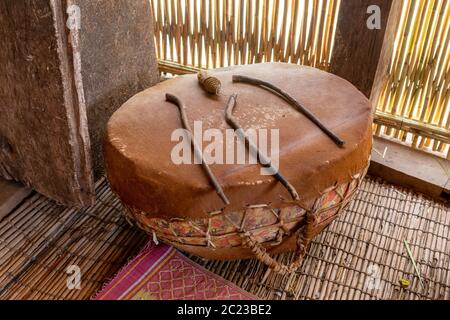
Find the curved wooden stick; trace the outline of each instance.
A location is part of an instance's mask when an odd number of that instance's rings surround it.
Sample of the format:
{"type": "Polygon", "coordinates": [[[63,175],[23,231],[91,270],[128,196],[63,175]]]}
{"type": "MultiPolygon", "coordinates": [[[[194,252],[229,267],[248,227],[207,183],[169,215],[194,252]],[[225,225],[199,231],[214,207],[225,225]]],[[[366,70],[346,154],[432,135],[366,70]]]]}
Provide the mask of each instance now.
{"type": "Polygon", "coordinates": [[[345,142],[329,129],[313,114],[309,110],[304,107],[295,99],[281,89],[268,82],[261,80],[245,76],[239,75],[232,75],[232,81],[235,82],[246,83],[260,86],[271,91],[275,93],[281,97],[303,114],[311,121],[315,124],[326,134],[332,139],[334,143],[340,147],[344,145],[345,142]]]}
{"type": "Polygon", "coordinates": [[[206,162],[203,156],[202,151],[195,140],[190,126],[188,120],[185,110],[185,106],[178,97],[170,93],[166,93],[166,101],[173,103],[178,107],[180,114],[183,127],[189,132],[191,141],[194,151],[196,157],[202,160],[201,164],[207,175],[211,183],[215,187],[216,192],[225,204],[226,205],[230,204],[229,200],[223,191],[223,190],[206,162]]]}
{"type": "Polygon", "coordinates": [[[238,97],[234,94],[230,96],[226,106],[225,115],[226,121],[247,144],[250,150],[256,153],[258,161],[263,167],[269,168],[272,172],[276,172],[272,175],[275,176],[289,192],[294,200],[298,201],[300,197],[299,196],[295,188],[272,164],[271,160],[259,151],[257,147],[248,137],[233,115],[233,111],[236,104],[236,97],[238,97]]]}

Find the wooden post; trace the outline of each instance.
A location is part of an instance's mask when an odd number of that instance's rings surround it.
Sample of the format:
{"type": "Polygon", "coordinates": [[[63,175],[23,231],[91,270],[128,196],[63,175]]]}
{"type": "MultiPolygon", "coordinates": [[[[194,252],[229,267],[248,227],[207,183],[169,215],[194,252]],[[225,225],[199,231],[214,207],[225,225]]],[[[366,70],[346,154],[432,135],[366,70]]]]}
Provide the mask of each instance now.
{"type": "Polygon", "coordinates": [[[0,1],[0,37],[1,41],[0,66],[0,175],[18,181],[59,202],[70,205],[87,205],[94,201],[94,166],[99,174],[102,170],[101,143],[105,123],[113,111],[135,93],[159,81],[153,41],[153,24],[148,0],[123,1],[119,0],[31,0],[27,1],[0,1]]]}
{"type": "MultiPolygon", "coordinates": [[[[344,0],[341,1],[337,25],[334,48],[332,53],[331,72],[351,82],[362,92],[369,98],[374,84],[382,50],[384,39],[386,48],[388,43],[393,43],[394,32],[390,29],[391,34],[386,34],[388,18],[390,17],[391,8],[395,8],[395,17],[393,14],[390,19],[392,24],[399,16],[399,12],[398,8],[401,7],[401,1],[395,0],[396,4],[392,7],[393,0],[344,0]],[[380,29],[369,29],[367,25],[367,20],[372,14],[367,12],[369,6],[378,6],[380,9],[380,29]],[[385,40],[385,33],[387,36],[385,40]]],[[[386,65],[386,60],[382,62],[386,65]]]]}
{"type": "Polygon", "coordinates": [[[135,0],[131,1],[117,0],[67,0],[67,8],[80,7],[80,31],[74,29],[70,30],[73,57],[79,57],[80,61],[74,64],[82,81],[88,125],[90,135],[92,163],[96,179],[103,173],[102,141],[105,125],[112,113],[134,94],[159,82],[159,74],[154,41],[153,22],[150,1],[146,0],[135,0]]]}
{"type": "Polygon", "coordinates": [[[393,0],[388,20],[387,22],[385,34],[378,63],[377,69],[373,83],[371,92],[370,96],[373,106],[373,111],[375,112],[377,102],[383,85],[387,80],[389,76],[389,66],[391,62],[391,58],[394,52],[394,48],[395,38],[398,29],[401,16],[402,8],[404,0],[393,0]]]}
{"type": "Polygon", "coordinates": [[[6,216],[25,198],[31,193],[31,190],[22,186],[21,184],[10,181],[0,178],[0,221],[6,216]]]}

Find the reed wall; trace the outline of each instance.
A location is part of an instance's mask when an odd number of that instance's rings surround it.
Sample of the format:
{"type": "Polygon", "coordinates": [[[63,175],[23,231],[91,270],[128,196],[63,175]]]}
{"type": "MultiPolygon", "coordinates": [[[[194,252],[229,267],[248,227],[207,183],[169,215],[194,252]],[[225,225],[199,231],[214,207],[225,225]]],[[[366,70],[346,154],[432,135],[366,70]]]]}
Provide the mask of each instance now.
{"type": "MultiPolygon", "coordinates": [[[[328,70],[331,64],[337,18],[339,13],[340,0],[151,0],[157,52],[162,72],[179,73],[192,73],[200,68],[204,69],[271,61],[277,61],[301,64],[328,70]]],[[[390,60],[389,75],[382,88],[376,107],[374,126],[374,134],[449,158],[450,130],[450,104],[449,100],[450,62],[450,0],[404,0],[401,18],[395,39],[394,51],[390,60]]]]}

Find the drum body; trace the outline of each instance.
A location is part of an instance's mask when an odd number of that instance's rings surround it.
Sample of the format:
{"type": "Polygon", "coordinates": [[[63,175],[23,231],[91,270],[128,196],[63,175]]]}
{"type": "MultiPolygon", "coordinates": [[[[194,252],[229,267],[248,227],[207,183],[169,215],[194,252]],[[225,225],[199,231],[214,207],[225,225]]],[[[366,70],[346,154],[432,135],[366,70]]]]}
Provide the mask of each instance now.
{"type": "Polygon", "coordinates": [[[183,250],[206,258],[225,259],[252,258],[299,248],[299,238],[306,244],[336,217],[353,197],[368,167],[372,141],[371,126],[371,103],[348,82],[334,75],[308,67],[278,63],[268,63],[219,69],[211,73],[222,82],[222,95],[208,95],[198,84],[196,75],[188,75],[165,81],[136,95],[124,104],[111,118],[108,124],[104,147],[107,172],[111,187],[127,209],[127,217],[138,226],[159,239],[183,250]],[[173,93],[184,102],[191,127],[203,133],[194,137],[204,151],[211,146],[212,138],[225,137],[230,128],[225,120],[225,107],[229,94],[237,93],[237,103],[234,114],[244,129],[255,129],[259,135],[265,132],[271,145],[278,144],[270,156],[278,158],[279,170],[297,190],[301,201],[293,201],[286,189],[272,175],[262,175],[261,165],[253,163],[235,163],[226,160],[230,148],[222,148],[222,164],[218,155],[210,167],[231,202],[226,207],[215,192],[200,165],[195,163],[181,163],[173,158],[181,139],[175,132],[182,127],[178,108],[165,100],[165,93],[173,93]],[[339,147],[314,124],[277,95],[262,88],[231,81],[233,75],[245,75],[270,82],[291,95],[345,141],[344,147],[339,147]],[[203,134],[212,128],[214,134],[203,134]]]}

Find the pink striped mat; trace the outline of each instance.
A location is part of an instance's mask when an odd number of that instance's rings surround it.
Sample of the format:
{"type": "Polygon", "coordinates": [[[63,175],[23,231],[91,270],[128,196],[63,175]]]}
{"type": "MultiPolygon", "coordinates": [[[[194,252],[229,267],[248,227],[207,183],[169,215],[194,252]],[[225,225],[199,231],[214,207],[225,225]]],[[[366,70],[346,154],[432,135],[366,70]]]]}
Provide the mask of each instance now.
{"type": "Polygon", "coordinates": [[[221,300],[252,300],[257,298],[228,281],[198,265],[172,247],[164,244],[156,246],[150,241],[138,255],[116,275],[114,279],[105,286],[93,299],[98,300],[221,300]]]}

